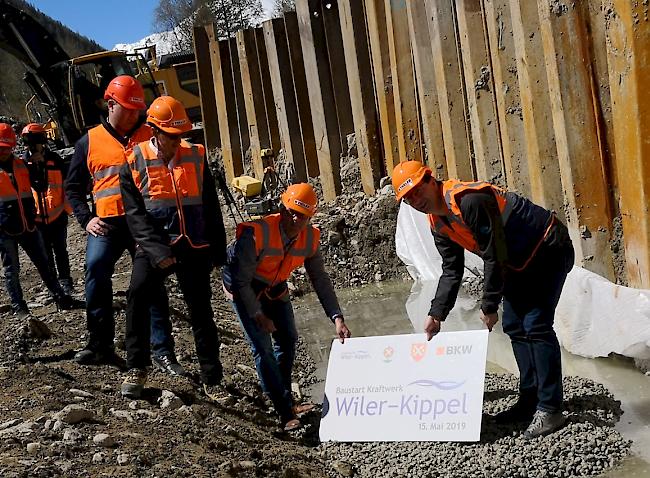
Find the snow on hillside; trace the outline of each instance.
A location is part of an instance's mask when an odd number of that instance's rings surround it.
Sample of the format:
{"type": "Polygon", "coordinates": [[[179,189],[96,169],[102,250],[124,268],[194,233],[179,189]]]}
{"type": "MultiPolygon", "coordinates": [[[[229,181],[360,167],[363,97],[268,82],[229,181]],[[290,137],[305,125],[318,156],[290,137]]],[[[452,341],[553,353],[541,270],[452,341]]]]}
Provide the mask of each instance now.
{"type": "Polygon", "coordinates": [[[154,45],[156,45],[156,51],[158,56],[160,56],[174,51],[176,44],[176,39],[172,31],[166,31],[168,32],[154,33],[134,43],[122,43],[116,44],[113,48],[113,50],[117,50],[131,52],[136,48],[154,45]]]}
{"type": "MultiPolygon", "coordinates": [[[[118,43],[111,49],[116,50],[131,52],[136,48],[147,46],[156,45],[156,51],[158,56],[160,56],[171,52],[175,50],[176,41],[172,30],[167,32],[155,33],[148,36],[134,43],[118,43]]],[[[262,0],[265,15],[263,19],[264,20],[271,18],[271,14],[273,7],[273,0],[262,0]]]]}

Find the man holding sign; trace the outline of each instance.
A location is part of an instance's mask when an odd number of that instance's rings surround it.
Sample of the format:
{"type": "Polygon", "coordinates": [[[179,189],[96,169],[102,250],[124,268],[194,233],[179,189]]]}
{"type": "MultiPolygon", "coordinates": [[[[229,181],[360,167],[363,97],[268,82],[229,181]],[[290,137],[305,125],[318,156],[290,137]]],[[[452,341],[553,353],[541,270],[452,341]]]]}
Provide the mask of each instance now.
{"type": "Polygon", "coordinates": [[[485,182],[438,181],[432,175],[431,169],[417,161],[407,161],[397,165],[393,171],[392,180],[398,201],[403,200],[413,208],[428,215],[436,246],[442,257],[442,275],[425,324],[428,341],[440,331],[442,323],[454,305],[463,276],[465,249],[479,255],[484,260],[484,287],[481,308],[481,319],[490,331],[498,320],[498,306],[503,298],[503,330],[510,338],[520,374],[520,395],[516,405],[496,416],[499,422],[531,421],[523,436],[529,439],[555,431],[565,423],[562,413],[562,381],[560,347],[553,328],[554,314],[566,276],[573,266],[574,253],[567,229],[553,213],[518,195],[485,182]]]}
{"type": "Polygon", "coordinates": [[[286,280],[294,270],[304,265],[325,312],[335,326],[337,336],[341,342],[352,335],[346,325],[329,276],[325,270],[323,259],[319,251],[320,231],[309,223],[317,208],[317,196],[310,184],[302,183],[290,185],[283,194],[281,211],[258,220],[238,224],[235,241],[228,249],[227,263],[223,271],[224,288],[232,297],[232,303],[251,348],[255,361],[257,373],[264,391],[270,398],[286,432],[301,427],[298,415],[313,407],[308,405],[294,405],[291,393],[291,376],[296,344],[298,338],[286,280]]]}

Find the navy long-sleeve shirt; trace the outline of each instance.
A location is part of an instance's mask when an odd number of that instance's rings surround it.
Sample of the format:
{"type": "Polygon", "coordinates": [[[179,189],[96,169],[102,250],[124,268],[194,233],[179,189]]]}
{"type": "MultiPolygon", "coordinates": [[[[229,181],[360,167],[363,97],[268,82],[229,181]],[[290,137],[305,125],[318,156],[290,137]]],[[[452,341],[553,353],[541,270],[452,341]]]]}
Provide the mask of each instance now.
{"type": "MultiPolygon", "coordinates": [[[[498,204],[493,194],[489,193],[469,191],[461,197],[459,205],[464,222],[470,229],[478,245],[481,256],[484,262],[484,287],[481,308],[484,313],[493,313],[497,312],[503,293],[505,265],[508,259],[504,228],[498,204]]],[[[444,320],[454,306],[462,280],[464,269],[464,248],[443,234],[433,232],[435,244],[443,260],[443,271],[430,310],[428,314],[444,320]]]]}

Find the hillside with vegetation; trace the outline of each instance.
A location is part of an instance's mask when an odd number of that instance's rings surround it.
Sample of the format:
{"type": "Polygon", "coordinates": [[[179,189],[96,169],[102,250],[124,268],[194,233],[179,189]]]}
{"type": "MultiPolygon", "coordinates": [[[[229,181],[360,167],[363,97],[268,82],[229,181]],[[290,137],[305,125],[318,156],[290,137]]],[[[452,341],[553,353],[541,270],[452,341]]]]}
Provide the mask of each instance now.
{"type": "MultiPolygon", "coordinates": [[[[31,89],[22,80],[25,68],[22,63],[6,51],[0,49],[0,71],[5,72],[0,83],[0,115],[13,116],[24,121],[25,117],[24,105],[32,95],[31,89]]],[[[71,30],[61,23],[44,14],[24,0],[6,0],[7,2],[27,12],[47,29],[61,46],[66,53],[73,57],[106,49],[93,41],[71,30]]]]}

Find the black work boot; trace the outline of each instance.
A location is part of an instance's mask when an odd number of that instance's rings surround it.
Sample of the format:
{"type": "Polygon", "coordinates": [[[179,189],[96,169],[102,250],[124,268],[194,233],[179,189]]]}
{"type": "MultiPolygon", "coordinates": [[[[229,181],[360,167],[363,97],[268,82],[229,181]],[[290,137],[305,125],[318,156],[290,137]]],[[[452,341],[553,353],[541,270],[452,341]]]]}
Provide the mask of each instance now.
{"type": "Polygon", "coordinates": [[[87,347],[80,351],[74,356],[74,360],[81,365],[115,365],[121,368],[125,368],[125,361],[115,353],[113,349],[97,351],[87,347]]]}
{"type": "Polygon", "coordinates": [[[85,307],[85,302],[75,299],[67,294],[63,294],[55,297],[54,299],[58,310],[66,310],[81,309],[85,307]]]}
{"type": "Polygon", "coordinates": [[[64,279],[60,279],[59,282],[64,293],[70,296],[75,293],[74,292],[74,287],[73,280],[70,278],[66,278],[64,279]]]}

